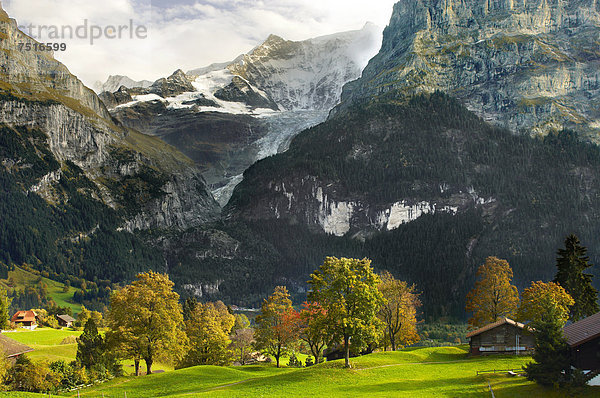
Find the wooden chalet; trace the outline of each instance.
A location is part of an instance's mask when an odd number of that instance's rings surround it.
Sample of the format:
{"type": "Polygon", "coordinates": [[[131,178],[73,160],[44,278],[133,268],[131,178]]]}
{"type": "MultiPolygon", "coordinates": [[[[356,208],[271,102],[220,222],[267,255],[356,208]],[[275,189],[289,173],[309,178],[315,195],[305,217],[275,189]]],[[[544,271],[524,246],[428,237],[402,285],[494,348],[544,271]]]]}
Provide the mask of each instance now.
{"type": "Polygon", "coordinates": [[[468,333],[466,337],[470,339],[470,355],[477,355],[504,354],[527,355],[532,354],[535,344],[535,339],[533,335],[527,331],[525,325],[507,318],[502,318],[500,320],[468,333]]]}
{"type": "Polygon", "coordinates": [[[31,310],[27,311],[19,311],[15,313],[11,319],[11,322],[15,323],[16,325],[25,328],[34,330],[37,326],[37,316],[34,311],[31,310]]]}
{"type": "Polygon", "coordinates": [[[64,327],[71,327],[75,321],[75,319],[69,315],[65,314],[66,315],[57,315],[56,317],[58,321],[59,326],[64,327]]]}
{"type": "Polygon", "coordinates": [[[12,360],[16,360],[17,357],[28,352],[34,351],[32,348],[8,337],[0,333],[0,351],[4,353],[5,358],[12,360]]]}
{"type": "Polygon", "coordinates": [[[600,371],[600,312],[574,323],[568,325],[564,327],[563,332],[570,348],[571,356],[571,365],[577,369],[593,371],[600,371]]]}

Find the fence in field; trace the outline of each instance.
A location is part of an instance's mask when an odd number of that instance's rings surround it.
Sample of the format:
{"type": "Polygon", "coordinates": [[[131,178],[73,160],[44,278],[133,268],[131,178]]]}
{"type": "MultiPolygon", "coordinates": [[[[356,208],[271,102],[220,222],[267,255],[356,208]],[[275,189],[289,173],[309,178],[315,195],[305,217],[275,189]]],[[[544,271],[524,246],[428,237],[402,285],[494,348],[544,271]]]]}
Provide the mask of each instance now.
{"type": "Polygon", "coordinates": [[[476,371],[476,374],[479,375],[485,373],[491,373],[510,372],[520,371],[523,369],[519,368],[516,368],[518,369],[500,369],[484,370],[480,370],[476,371]]]}

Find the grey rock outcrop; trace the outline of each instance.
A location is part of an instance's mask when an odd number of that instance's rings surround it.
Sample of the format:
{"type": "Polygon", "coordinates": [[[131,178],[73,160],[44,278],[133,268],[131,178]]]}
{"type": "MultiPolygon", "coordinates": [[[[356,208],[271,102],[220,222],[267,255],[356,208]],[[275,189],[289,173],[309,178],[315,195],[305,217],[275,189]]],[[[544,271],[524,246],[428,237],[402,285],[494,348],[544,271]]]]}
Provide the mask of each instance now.
{"type": "Polygon", "coordinates": [[[572,128],[598,141],[600,125],[600,2],[593,0],[502,0],[498,1],[454,0],[401,0],[395,6],[389,26],[385,29],[382,48],[365,69],[362,78],[345,86],[342,96],[342,104],[332,114],[338,113],[354,102],[374,98],[394,90],[411,93],[441,90],[460,99],[471,110],[488,120],[516,131],[544,134],[551,130],[572,128]]]}
{"type": "Polygon", "coordinates": [[[338,103],[343,84],[357,77],[368,59],[379,46],[379,29],[374,24],[366,24],[363,29],[314,38],[303,41],[291,41],[272,35],[263,43],[237,61],[230,64],[227,68],[235,75],[242,77],[254,86],[263,91],[283,109],[288,110],[308,109],[313,110],[329,110],[338,103]]]}
{"type": "Polygon", "coordinates": [[[113,92],[105,91],[99,94],[99,97],[102,101],[107,107],[107,108],[112,109],[119,105],[127,103],[133,101],[132,97],[125,86],[121,86],[117,91],[113,92]]]}
{"type": "Polygon", "coordinates": [[[177,95],[186,92],[194,91],[195,90],[185,74],[180,68],[168,77],[159,79],[152,84],[149,88],[149,92],[156,94],[164,98],[177,95]]]}
{"type": "MultiPolygon", "coordinates": [[[[61,163],[72,162],[81,169],[101,194],[100,200],[112,208],[128,208],[124,228],[129,230],[155,228],[186,229],[217,218],[221,209],[207,190],[204,181],[192,161],[172,147],[157,139],[117,125],[97,95],[86,87],[47,51],[34,49],[39,44],[18,30],[16,22],[12,20],[0,9],[0,105],[0,124],[10,126],[25,126],[38,129],[46,134],[48,146],[54,157],[61,163]],[[139,184],[162,184],[150,187],[159,192],[154,195],[140,195],[141,199],[135,203],[127,203],[128,198],[135,197],[127,192],[136,188],[121,182],[134,180],[139,184]],[[19,43],[31,43],[32,51],[19,50],[19,43]]],[[[30,190],[42,194],[60,181],[60,175],[44,177],[30,190]]],[[[180,84],[182,72],[174,74],[164,89],[169,89],[168,84],[180,84]]],[[[121,101],[129,95],[124,89],[115,94],[115,101],[121,101]]]]}
{"type": "Polygon", "coordinates": [[[235,102],[242,102],[252,107],[261,108],[269,108],[274,110],[278,110],[277,104],[271,99],[267,97],[264,93],[262,94],[256,90],[245,80],[238,76],[233,76],[232,81],[229,85],[218,90],[214,93],[215,97],[226,101],[235,102]]]}
{"type": "Polygon", "coordinates": [[[45,100],[51,100],[66,103],[77,110],[92,117],[110,120],[110,115],[103,104],[94,92],[85,86],[81,81],[71,74],[63,64],[53,58],[51,51],[34,49],[41,44],[18,30],[16,21],[11,19],[0,7],[0,77],[2,91],[28,99],[45,100]],[[19,46],[31,46],[31,51],[19,50],[19,46]],[[76,103],[72,102],[71,99],[76,99],[76,103]]]}
{"type": "Polygon", "coordinates": [[[98,82],[94,85],[94,89],[97,93],[110,92],[114,92],[120,89],[121,87],[130,88],[136,87],[147,88],[151,86],[153,82],[146,80],[136,81],[132,79],[127,76],[117,75],[110,75],[105,83],[98,82]]]}

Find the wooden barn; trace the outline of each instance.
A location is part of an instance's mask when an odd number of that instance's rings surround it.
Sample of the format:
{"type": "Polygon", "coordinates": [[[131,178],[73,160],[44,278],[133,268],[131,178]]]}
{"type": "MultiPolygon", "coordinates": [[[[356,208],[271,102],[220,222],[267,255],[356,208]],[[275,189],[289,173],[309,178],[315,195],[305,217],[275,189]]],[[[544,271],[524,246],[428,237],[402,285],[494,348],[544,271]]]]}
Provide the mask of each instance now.
{"type": "Polygon", "coordinates": [[[564,327],[563,332],[567,340],[571,353],[571,365],[577,369],[595,371],[600,371],[600,312],[564,327]]]}
{"type": "Polygon", "coordinates": [[[71,327],[75,321],[75,319],[69,315],[65,314],[66,315],[57,315],[56,317],[58,321],[59,326],[64,327],[71,327]]]}
{"type": "Polygon", "coordinates": [[[466,337],[470,339],[470,355],[477,355],[504,354],[527,355],[532,354],[535,344],[535,337],[527,331],[525,325],[507,318],[502,318],[500,320],[468,333],[466,337]]]}

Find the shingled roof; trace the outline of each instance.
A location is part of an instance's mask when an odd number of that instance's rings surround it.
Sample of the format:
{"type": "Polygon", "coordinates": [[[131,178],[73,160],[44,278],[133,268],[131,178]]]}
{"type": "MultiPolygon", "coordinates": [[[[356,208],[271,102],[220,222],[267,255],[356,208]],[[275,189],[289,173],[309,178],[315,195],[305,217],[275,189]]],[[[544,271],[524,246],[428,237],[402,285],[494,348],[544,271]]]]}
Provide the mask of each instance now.
{"type": "Polygon", "coordinates": [[[75,319],[69,315],[67,314],[63,315],[58,315],[56,316],[57,318],[62,320],[67,323],[70,322],[75,322],[75,319]]]}
{"type": "Polygon", "coordinates": [[[493,323],[488,324],[476,330],[469,332],[466,337],[469,338],[502,325],[506,323],[519,328],[524,329],[525,325],[521,323],[515,321],[505,317],[493,323]]]}
{"type": "Polygon", "coordinates": [[[579,321],[566,326],[563,328],[563,332],[570,347],[574,347],[580,345],[600,336],[600,312],[597,313],[579,321]]]}
{"type": "Polygon", "coordinates": [[[10,338],[5,336],[5,335],[0,333],[0,350],[4,352],[7,358],[14,357],[34,350],[30,347],[10,338]]]}

